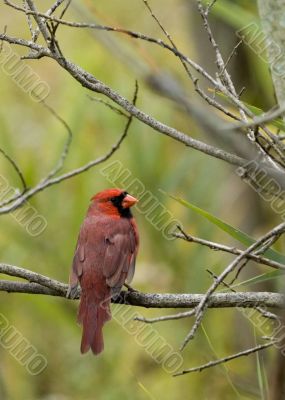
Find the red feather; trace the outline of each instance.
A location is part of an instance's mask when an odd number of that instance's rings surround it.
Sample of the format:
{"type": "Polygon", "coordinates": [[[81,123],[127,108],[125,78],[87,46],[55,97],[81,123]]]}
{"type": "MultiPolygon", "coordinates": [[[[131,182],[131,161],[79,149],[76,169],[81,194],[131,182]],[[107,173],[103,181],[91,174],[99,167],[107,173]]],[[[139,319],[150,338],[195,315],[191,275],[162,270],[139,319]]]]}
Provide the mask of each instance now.
{"type": "Polygon", "coordinates": [[[70,295],[74,294],[79,283],[81,287],[81,296],[78,314],[78,322],[83,325],[83,330],[81,346],[81,352],[84,353],[91,349],[94,354],[99,354],[104,348],[102,329],[104,324],[111,318],[110,305],[111,298],[117,296],[126,280],[130,282],[134,274],[135,264],[139,241],[137,225],[129,210],[129,209],[137,200],[120,189],[110,189],[99,193],[93,197],[85,219],[81,227],[74,257],[70,280],[70,295]]]}

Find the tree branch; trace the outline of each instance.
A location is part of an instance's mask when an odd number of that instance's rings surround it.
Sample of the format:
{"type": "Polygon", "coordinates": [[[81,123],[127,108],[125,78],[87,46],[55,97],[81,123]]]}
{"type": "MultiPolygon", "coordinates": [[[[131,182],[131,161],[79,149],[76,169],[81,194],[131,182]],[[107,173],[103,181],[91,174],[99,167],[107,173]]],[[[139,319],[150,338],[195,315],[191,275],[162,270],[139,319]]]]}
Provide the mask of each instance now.
{"type": "MultiPolygon", "coordinates": [[[[177,238],[182,239],[190,243],[196,243],[209,248],[215,251],[221,251],[236,255],[242,254],[242,250],[235,247],[231,247],[218,243],[192,236],[185,232],[180,228],[182,233],[174,233],[173,236],[177,238]]],[[[246,254],[246,258],[256,262],[257,263],[269,266],[273,268],[278,269],[285,270],[285,265],[270,259],[251,253],[247,255],[246,254]]]]}
{"type": "MultiPolygon", "coordinates": [[[[5,291],[11,293],[41,294],[62,297],[66,297],[68,286],[69,285],[29,270],[19,267],[7,264],[0,264],[0,273],[7,275],[24,279],[29,282],[0,280],[0,291],[5,291]]],[[[194,308],[199,305],[205,294],[173,294],[143,293],[136,291],[123,291],[119,297],[115,302],[119,303],[148,308],[194,308]]],[[[216,293],[209,297],[208,308],[226,308],[233,307],[252,308],[257,305],[266,307],[281,308],[285,308],[285,296],[277,293],[263,292],[237,292],[233,293],[216,293]]]]}
{"type": "MultiPolygon", "coordinates": [[[[148,308],[195,308],[203,298],[204,294],[175,294],[143,293],[136,291],[123,291],[119,297],[113,302],[116,303],[148,308]]],[[[217,293],[212,295],[209,300],[208,308],[233,308],[237,307],[246,308],[254,308],[257,304],[263,307],[270,307],[280,309],[285,308],[285,296],[277,293],[265,292],[237,292],[235,293],[217,293]]],[[[0,280],[0,291],[11,293],[37,294],[61,297],[65,297],[68,289],[68,285],[51,279],[46,277],[50,282],[51,286],[55,283],[54,288],[43,286],[37,283],[30,283],[4,280],[0,280]]]]}
{"type": "Polygon", "coordinates": [[[202,365],[188,369],[182,371],[174,374],[173,376],[180,376],[189,373],[196,372],[200,372],[208,368],[210,368],[216,366],[220,364],[223,364],[237,358],[239,358],[243,356],[247,356],[256,352],[258,352],[264,349],[272,346],[278,342],[275,340],[273,340],[268,343],[263,344],[240,352],[220,359],[218,360],[214,360],[202,365]]]}

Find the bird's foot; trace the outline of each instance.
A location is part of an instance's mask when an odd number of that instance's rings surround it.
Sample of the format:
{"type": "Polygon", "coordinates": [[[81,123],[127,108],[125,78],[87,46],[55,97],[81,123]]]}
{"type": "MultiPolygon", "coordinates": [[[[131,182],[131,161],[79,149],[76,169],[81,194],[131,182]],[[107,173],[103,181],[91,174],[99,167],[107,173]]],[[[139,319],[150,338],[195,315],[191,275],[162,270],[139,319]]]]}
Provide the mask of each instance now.
{"type": "Polygon", "coordinates": [[[133,292],[137,292],[139,291],[135,289],[128,284],[126,283],[124,283],[124,285],[128,290],[128,291],[133,292]]]}
{"type": "Polygon", "coordinates": [[[66,295],[66,298],[71,299],[76,299],[80,297],[80,293],[81,291],[79,285],[73,286],[69,285],[66,295]]]}

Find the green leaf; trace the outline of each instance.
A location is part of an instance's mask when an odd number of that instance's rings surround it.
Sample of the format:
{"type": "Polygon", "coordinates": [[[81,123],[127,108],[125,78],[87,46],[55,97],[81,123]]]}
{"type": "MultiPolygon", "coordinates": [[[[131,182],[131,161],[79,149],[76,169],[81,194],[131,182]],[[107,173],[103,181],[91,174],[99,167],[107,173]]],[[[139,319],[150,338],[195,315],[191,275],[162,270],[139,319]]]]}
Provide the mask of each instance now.
{"type": "MultiPolygon", "coordinates": [[[[238,390],[235,386],[230,376],[229,370],[227,366],[223,363],[222,365],[221,363],[221,367],[224,372],[224,373],[229,384],[235,393],[240,399],[241,397],[241,395],[238,390]]],[[[211,350],[216,359],[218,360],[219,358],[211,341],[204,327],[203,323],[202,322],[201,327],[203,332],[205,336],[208,343],[209,347],[211,350]]]]}
{"type": "Polygon", "coordinates": [[[155,398],[145,386],[141,381],[137,380],[138,385],[143,391],[147,396],[148,398],[152,400],[156,400],[155,398]]]}
{"type": "MultiPolygon", "coordinates": [[[[245,106],[253,113],[257,116],[260,116],[264,114],[266,112],[265,111],[261,109],[246,102],[242,101],[243,105],[245,106]]],[[[285,131],[285,123],[284,123],[282,118],[277,118],[271,121],[270,120],[270,124],[281,130],[285,131]]],[[[208,90],[211,92],[215,92],[215,94],[232,104],[232,101],[226,95],[219,91],[213,91],[215,90],[209,88],[208,90]]]]}
{"type": "MultiPolygon", "coordinates": [[[[260,391],[261,399],[265,400],[269,398],[268,393],[268,384],[265,370],[264,361],[259,352],[256,352],[257,373],[259,387],[260,391]]],[[[256,347],[258,345],[257,340],[256,329],[254,326],[254,335],[255,343],[256,347]]]]}
{"type": "Polygon", "coordinates": [[[259,275],[244,281],[231,286],[233,289],[241,286],[251,284],[251,285],[268,281],[273,280],[285,275],[285,271],[280,270],[276,270],[270,272],[259,275]]]}
{"type": "MultiPolygon", "coordinates": [[[[162,193],[166,194],[179,203],[188,208],[194,211],[198,214],[202,216],[225,232],[238,241],[248,247],[256,241],[256,240],[245,233],[238,229],[233,227],[229,224],[220,219],[206,211],[182,199],[166,193],[160,190],[162,193]]],[[[264,254],[266,257],[278,262],[285,264],[285,257],[280,253],[272,249],[268,249],[264,254]]]]}
{"type": "MultiPolygon", "coordinates": [[[[281,130],[285,131],[285,123],[284,123],[282,118],[278,118],[271,121],[270,120],[270,124],[271,124],[281,130]]],[[[256,115],[259,116],[265,113],[264,112],[262,109],[261,109],[255,106],[253,106],[245,102],[241,102],[256,115]]]]}

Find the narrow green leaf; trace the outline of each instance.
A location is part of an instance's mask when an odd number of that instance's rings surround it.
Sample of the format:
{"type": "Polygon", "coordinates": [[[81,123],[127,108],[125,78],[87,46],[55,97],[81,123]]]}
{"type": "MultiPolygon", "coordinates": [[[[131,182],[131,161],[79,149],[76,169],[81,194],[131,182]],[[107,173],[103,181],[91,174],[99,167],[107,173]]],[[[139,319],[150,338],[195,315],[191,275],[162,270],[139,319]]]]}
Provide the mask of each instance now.
{"type": "Polygon", "coordinates": [[[138,385],[143,391],[147,396],[148,398],[152,400],[156,400],[155,398],[145,386],[141,381],[137,380],[138,385]]]}
{"type": "MultiPolygon", "coordinates": [[[[233,227],[227,223],[206,211],[182,199],[166,193],[161,190],[162,193],[166,194],[179,203],[188,208],[194,211],[198,214],[202,216],[228,234],[232,237],[240,242],[246,246],[249,246],[255,242],[256,240],[245,233],[238,229],[233,227]]],[[[264,254],[266,257],[278,262],[285,264],[285,257],[280,253],[272,249],[268,249],[264,254]]]]}
{"type": "MultiPolygon", "coordinates": [[[[221,365],[227,380],[234,392],[238,397],[239,398],[241,398],[241,395],[238,390],[235,386],[230,376],[229,370],[227,366],[224,364],[221,365]]],[[[204,327],[203,322],[201,325],[202,330],[210,348],[212,352],[216,359],[220,359],[219,358],[211,341],[204,327]]]]}
{"type": "MultiPolygon", "coordinates": [[[[270,120],[270,124],[271,124],[279,129],[284,131],[285,129],[285,123],[284,123],[282,118],[278,118],[271,121],[270,120]]],[[[265,113],[264,112],[262,109],[261,109],[255,106],[253,106],[245,102],[242,102],[245,106],[249,108],[255,115],[259,116],[265,113]]]]}
{"type": "MultiPolygon", "coordinates": [[[[264,367],[264,363],[262,358],[259,352],[256,352],[256,353],[257,375],[261,398],[262,400],[266,400],[268,398],[266,394],[266,387],[267,387],[265,370],[264,367]]],[[[257,347],[258,343],[257,344],[256,330],[254,326],[254,332],[255,344],[257,347]]]]}
{"type": "Polygon", "coordinates": [[[276,270],[266,273],[262,274],[246,280],[242,282],[236,284],[230,287],[233,288],[233,289],[241,286],[244,285],[261,283],[279,278],[282,276],[283,278],[285,274],[285,272],[281,270],[276,270]]]}
{"type": "MultiPolygon", "coordinates": [[[[266,112],[265,111],[261,109],[246,102],[242,101],[243,104],[253,113],[257,116],[260,116],[264,114],[266,112]]],[[[271,121],[270,120],[270,124],[283,131],[285,131],[285,124],[282,118],[277,118],[271,121]]],[[[232,101],[226,95],[219,91],[215,91],[212,89],[208,89],[208,91],[213,92],[215,92],[216,95],[222,98],[232,104],[232,101]]]]}

